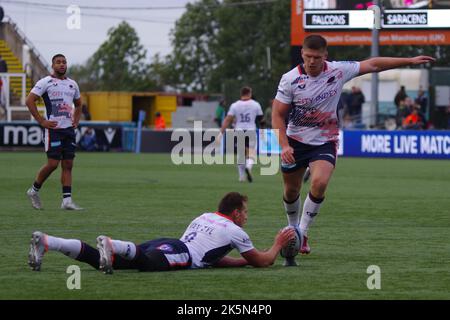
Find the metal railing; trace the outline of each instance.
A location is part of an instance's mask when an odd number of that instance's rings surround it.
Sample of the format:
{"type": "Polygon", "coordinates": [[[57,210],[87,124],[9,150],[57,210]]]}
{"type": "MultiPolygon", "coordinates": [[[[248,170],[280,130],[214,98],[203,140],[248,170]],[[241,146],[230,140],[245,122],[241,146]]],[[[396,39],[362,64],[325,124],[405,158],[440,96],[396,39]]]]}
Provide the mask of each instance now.
{"type": "Polygon", "coordinates": [[[12,19],[12,18],[6,15],[4,19],[4,22],[6,22],[10,24],[10,25],[21,39],[30,49],[30,50],[40,62],[49,72],[51,71],[50,66],[39,51],[32,43],[27,37],[25,34],[17,25],[12,19]]]}
{"type": "MultiPolygon", "coordinates": [[[[2,81],[2,86],[1,93],[2,99],[4,96],[4,104],[6,111],[6,119],[8,122],[12,121],[13,112],[19,111],[28,111],[26,104],[26,73],[0,73],[0,77],[2,81]],[[21,85],[22,87],[20,101],[19,105],[11,105],[11,95],[10,80],[12,77],[21,78],[21,85]]],[[[45,108],[41,107],[37,107],[39,111],[45,111],[45,108]]],[[[30,120],[33,120],[31,113],[30,114],[30,120]]]]}

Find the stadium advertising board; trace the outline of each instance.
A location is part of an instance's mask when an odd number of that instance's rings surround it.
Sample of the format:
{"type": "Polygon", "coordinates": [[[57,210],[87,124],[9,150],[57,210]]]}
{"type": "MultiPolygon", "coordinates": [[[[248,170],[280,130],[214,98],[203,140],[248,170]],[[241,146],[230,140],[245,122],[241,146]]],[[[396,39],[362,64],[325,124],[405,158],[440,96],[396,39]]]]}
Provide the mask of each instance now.
{"type": "MultiPolygon", "coordinates": [[[[342,10],[338,11],[330,10],[311,10],[303,12],[303,26],[305,30],[324,29],[370,29],[373,25],[373,11],[361,10],[342,10]]],[[[415,28],[450,28],[450,19],[446,18],[450,15],[450,9],[445,10],[386,10],[382,15],[381,25],[383,29],[415,28]]]]}
{"type": "MultiPolygon", "coordinates": [[[[308,34],[319,33],[325,37],[329,46],[371,45],[371,30],[374,26],[374,11],[368,10],[366,4],[341,2],[330,2],[325,6],[301,0],[292,0],[291,13],[291,46],[301,46],[303,40],[308,34]]],[[[433,9],[396,6],[390,4],[383,12],[380,18],[381,28],[379,33],[380,45],[450,45],[450,8],[446,7],[433,9]]]]}
{"type": "MultiPolygon", "coordinates": [[[[258,139],[258,154],[281,154],[281,148],[278,142],[278,136],[275,131],[276,130],[270,129],[263,129],[258,131],[257,137],[258,139]]],[[[338,150],[338,155],[344,155],[343,143],[340,143],[338,150]]],[[[339,132],[339,140],[342,142],[344,135],[342,129],[339,132]]]]}
{"type": "Polygon", "coordinates": [[[344,132],[344,138],[343,142],[344,152],[344,156],[361,157],[375,157],[398,158],[417,158],[450,159],[450,131],[356,131],[350,130],[344,132]]]}
{"type": "MultiPolygon", "coordinates": [[[[445,159],[450,159],[450,131],[409,131],[347,130],[340,132],[340,142],[338,152],[339,156],[362,157],[445,159]]],[[[27,147],[43,147],[42,136],[42,128],[35,124],[24,123],[18,124],[5,123],[0,125],[0,147],[14,148],[27,147]]],[[[171,141],[172,130],[162,131],[145,130],[143,135],[142,152],[157,152],[170,153],[174,146],[180,141],[171,141]]],[[[112,126],[89,126],[94,128],[100,146],[99,150],[105,151],[110,150],[122,151],[122,126],[112,126]]],[[[258,151],[259,155],[270,154],[279,154],[281,150],[276,133],[272,130],[263,129],[257,131],[258,151]]],[[[81,125],[77,132],[77,143],[79,143],[81,136],[88,127],[81,125]]],[[[201,148],[205,148],[211,141],[201,141],[201,148]]],[[[195,142],[192,138],[192,151],[195,152],[195,142]]],[[[193,132],[189,133],[193,139],[193,132]]]]}
{"type": "MultiPolygon", "coordinates": [[[[368,131],[348,130],[346,131],[340,131],[340,142],[338,151],[338,155],[342,156],[361,157],[409,158],[450,159],[450,131],[368,131]]],[[[274,132],[268,131],[263,134],[259,133],[259,153],[264,154],[268,153],[275,154],[280,152],[280,148],[274,132]]]]}
{"type": "MultiPolygon", "coordinates": [[[[43,147],[43,129],[35,123],[23,122],[25,123],[4,123],[0,124],[0,147],[43,147]]],[[[79,128],[76,129],[76,142],[79,143],[81,137],[88,127],[90,127],[94,129],[97,142],[100,150],[105,151],[112,149],[122,149],[122,127],[113,125],[88,125],[80,124],[79,128]]]]}

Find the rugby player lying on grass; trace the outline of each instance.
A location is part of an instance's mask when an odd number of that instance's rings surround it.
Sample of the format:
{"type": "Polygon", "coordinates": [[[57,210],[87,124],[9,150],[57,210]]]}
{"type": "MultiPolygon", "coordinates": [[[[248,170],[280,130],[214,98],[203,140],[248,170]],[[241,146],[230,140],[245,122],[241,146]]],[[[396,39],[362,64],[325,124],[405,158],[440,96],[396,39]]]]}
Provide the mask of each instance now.
{"type": "Polygon", "coordinates": [[[247,206],[248,198],[244,195],[234,192],[225,195],[219,203],[218,211],[213,213],[204,213],[192,221],[180,239],[168,238],[161,238],[148,241],[137,245],[128,241],[115,240],[103,235],[97,237],[97,250],[80,240],[59,238],[37,231],[33,232],[30,247],[28,262],[33,271],[40,271],[44,254],[49,251],[58,251],[76,260],[87,263],[107,274],[112,274],[114,269],[136,269],[140,271],[164,271],[213,267],[237,267],[249,265],[256,267],[267,267],[273,264],[277,257],[279,252],[295,235],[294,228],[284,229],[278,232],[271,248],[266,251],[259,251],[253,245],[248,235],[242,228],[246,222],[248,215],[247,206]],[[241,258],[234,258],[226,255],[235,248],[241,253],[241,258]]]}

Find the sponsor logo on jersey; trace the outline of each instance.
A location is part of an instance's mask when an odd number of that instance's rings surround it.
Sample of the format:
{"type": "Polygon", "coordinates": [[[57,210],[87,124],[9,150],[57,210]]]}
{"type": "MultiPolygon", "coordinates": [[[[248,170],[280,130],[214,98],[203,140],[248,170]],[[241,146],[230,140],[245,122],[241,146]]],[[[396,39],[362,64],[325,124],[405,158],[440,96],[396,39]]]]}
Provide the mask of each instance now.
{"type": "Polygon", "coordinates": [[[337,94],[337,90],[334,89],[329,91],[321,93],[321,94],[314,98],[314,101],[317,103],[319,103],[327,99],[336,95],[337,94]]]}
{"type": "Polygon", "coordinates": [[[298,77],[293,81],[292,80],[291,85],[295,85],[296,84],[300,81],[301,77],[300,76],[298,77]]]}
{"type": "Polygon", "coordinates": [[[337,77],[333,76],[331,77],[327,80],[327,84],[330,85],[335,83],[336,78],[337,77]]]}
{"type": "Polygon", "coordinates": [[[125,255],[127,258],[129,256],[131,252],[131,248],[129,244],[128,243],[127,248],[125,255]]]}
{"type": "Polygon", "coordinates": [[[173,251],[173,247],[171,245],[165,244],[163,244],[157,247],[157,249],[164,251],[169,251],[169,252],[173,251]]]}
{"type": "Polygon", "coordinates": [[[72,111],[72,107],[69,105],[65,103],[63,103],[59,105],[59,108],[58,112],[61,113],[69,113],[69,115],[72,111]]]}
{"type": "Polygon", "coordinates": [[[291,85],[294,85],[305,80],[309,78],[309,76],[304,75],[300,75],[300,76],[295,79],[295,80],[291,82],[291,85]]]}
{"type": "Polygon", "coordinates": [[[299,99],[296,103],[296,107],[297,105],[300,106],[304,106],[312,103],[313,101],[313,99],[311,98],[303,98],[299,99]]]}
{"type": "Polygon", "coordinates": [[[298,85],[298,88],[302,90],[305,89],[306,85],[306,81],[302,80],[301,80],[298,85]]]}
{"type": "Polygon", "coordinates": [[[51,147],[56,147],[61,145],[61,141],[53,141],[55,142],[51,142],[51,147]]]}

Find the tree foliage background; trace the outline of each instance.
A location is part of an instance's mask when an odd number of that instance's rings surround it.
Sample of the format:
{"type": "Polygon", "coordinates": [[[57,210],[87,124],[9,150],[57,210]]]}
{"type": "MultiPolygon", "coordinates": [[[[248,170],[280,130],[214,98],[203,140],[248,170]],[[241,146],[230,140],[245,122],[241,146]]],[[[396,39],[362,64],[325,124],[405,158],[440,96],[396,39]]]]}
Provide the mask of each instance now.
{"type": "Polygon", "coordinates": [[[238,98],[240,86],[247,85],[253,87],[255,96],[264,105],[275,92],[280,75],[290,69],[290,0],[281,0],[273,2],[256,4],[249,6],[238,6],[243,1],[233,0],[201,0],[187,6],[186,12],[177,23],[172,33],[173,54],[168,58],[172,67],[172,85],[181,90],[222,93],[226,96],[229,103],[238,98]],[[270,69],[268,58],[270,49],[270,69]]]}
{"type": "MultiPolygon", "coordinates": [[[[144,48],[135,30],[127,22],[123,21],[116,28],[111,28],[108,32],[108,38],[88,60],[85,65],[75,65],[69,69],[69,73],[78,80],[81,90],[87,91],[94,90],[117,91],[144,91],[157,88],[157,78],[149,71],[146,59],[147,52],[144,48]]],[[[152,65],[155,69],[160,62],[157,55],[152,65]]]]}

